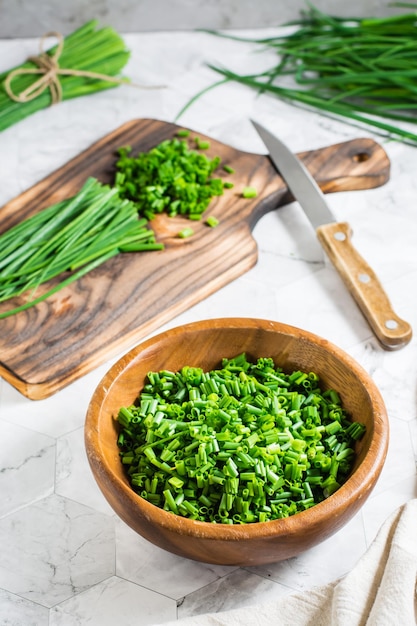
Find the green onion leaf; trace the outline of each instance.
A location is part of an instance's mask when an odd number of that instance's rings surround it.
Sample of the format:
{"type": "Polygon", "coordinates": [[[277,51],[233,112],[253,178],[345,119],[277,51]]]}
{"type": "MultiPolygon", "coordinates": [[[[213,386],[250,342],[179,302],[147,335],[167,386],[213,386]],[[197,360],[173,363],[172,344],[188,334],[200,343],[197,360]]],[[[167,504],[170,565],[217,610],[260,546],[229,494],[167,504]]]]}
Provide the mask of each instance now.
{"type": "Polygon", "coordinates": [[[417,69],[415,62],[417,55],[417,24],[416,15],[417,3],[395,3],[396,6],[415,10],[408,13],[380,18],[338,17],[327,14],[310,5],[300,18],[284,25],[284,34],[265,38],[245,38],[212,31],[207,31],[214,35],[257,44],[269,53],[272,49],[277,55],[277,61],[268,69],[257,74],[240,74],[224,67],[209,65],[214,71],[222,76],[222,80],[206,88],[191,99],[180,112],[177,118],[196,100],[210,89],[230,81],[238,82],[262,93],[270,94],[290,103],[297,103],[307,108],[352,124],[368,127],[379,133],[417,145],[417,134],[407,128],[408,124],[417,124],[417,69]]]}

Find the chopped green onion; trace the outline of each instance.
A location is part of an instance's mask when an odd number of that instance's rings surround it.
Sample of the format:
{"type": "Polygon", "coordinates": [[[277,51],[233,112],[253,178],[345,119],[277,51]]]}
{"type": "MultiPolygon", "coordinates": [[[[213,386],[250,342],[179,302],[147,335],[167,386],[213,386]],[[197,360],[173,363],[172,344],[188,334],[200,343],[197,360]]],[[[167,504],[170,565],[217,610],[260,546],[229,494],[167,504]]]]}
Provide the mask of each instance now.
{"type": "Polygon", "coordinates": [[[206,224],[211,227],[215,227],[219,224],[219,220],[214,216],[208,216],[206,220],[206,224]]]}
{"type": "Polygon", "coordinates": [[[258,196],[257,191],[255,188],[251,187],[245,187],[242,191],[242,196],[245,198],[253,198],[258,196]]]}
{"type": "Polygon", "coordinates": [[[158,214],[164,212],[173,217],[178,215],[197,220],[205,211],[214,197],[223,195],[225,186],[223,179],[214,177],[214,173],[220,164],[220,157],[211,158],[195,150],[191,150],[185,140],[175,138],[165,140],[149,151],[132,156],[130,146],[119,148],[119,156],[116,166],[115,184],[119,190],[121,197],[128,199],[136,204],[139,213],[150,220],[158,214]]]}
{"type": "Polygon", "coordinates": [[[141,496],[175,514],[212,523],[241,523],[264,522],[289,516],[305,510],[327,498],[341,486],[350,474],[355,456],[355,439],[350,435],[362,436],[366,429],[363,425],[352,421],[342,407],[339,396],[328,390],[322,390],[317,374],[297,371],[287,374],[269,358],[260,358],[254,364],[248,361],[244,353],[232,359],[223,359],[221,368],[206,372],[197,367],[183,367],[179,372],[149,372],[147,381],[135,405],[120,408],[118,419],[120,430],[117,440],[123,465],[127,472],[131,486],[141,496]],[[338,420],[331,415],[336,405],[338,410],[338,420]],[[306,390],[306,380],[311,382],[306,390]]]}
{"type": "Polygon", "coordinates": [[[204,150],[209,149],[210,145],[210,142],[208,141],[196,140],[197,145],[198,149],[204,150]]]}
{"type": "Polygon", "coordinates": [[[194,233],[194,231],[192,228],[188,227],[185,228],[178,232],[178,237],[183,239],[191,237],[194,233]]]}

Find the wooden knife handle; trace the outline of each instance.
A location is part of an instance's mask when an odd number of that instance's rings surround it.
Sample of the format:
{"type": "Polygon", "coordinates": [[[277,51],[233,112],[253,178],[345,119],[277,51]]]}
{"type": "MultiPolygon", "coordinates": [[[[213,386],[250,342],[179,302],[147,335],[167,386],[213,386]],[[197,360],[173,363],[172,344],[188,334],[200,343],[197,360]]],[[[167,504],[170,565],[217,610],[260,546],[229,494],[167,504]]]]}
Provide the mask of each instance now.
{"type": "Polygon", "coordinates": [[[332,223],[321,226],[316,230],[318,239],[364,315],[382,346],[388,350],[395,350],[403,347],[412,339],[412,330],[409,324],[397,316],[380,282],[374,272],[353,246],[351,239],[351,229],[348,223],[332,223]]]}

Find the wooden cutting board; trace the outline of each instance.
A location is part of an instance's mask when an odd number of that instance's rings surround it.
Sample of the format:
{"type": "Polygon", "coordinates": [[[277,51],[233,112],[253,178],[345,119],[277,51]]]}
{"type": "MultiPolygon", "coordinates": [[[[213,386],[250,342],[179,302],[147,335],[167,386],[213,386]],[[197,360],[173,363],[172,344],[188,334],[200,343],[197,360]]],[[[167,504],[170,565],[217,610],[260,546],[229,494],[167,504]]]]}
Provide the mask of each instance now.
{"type": "MultiPolygon", "coordinates": [[[[257,247],[251,233],[256,222],[266,213],[290,202],[292,198],[267,156],[243,152],[200,134],[201,139],[210,141],[210,149],[204,152],[209,156],[218,156],[236,171],[231,175],[219,170],[219,174],[234,183],[234,187],[213,201],[206,213],[218,217],[220,225],[211,229],[203,222],[190,222],[184,218],[157,217],[151,225],[159,240],[165,243],[165,250],[142,253],[121,254],[35,307],[0,321],[0,375],[30,399],[41,399],[49,396],[134,344],[171,319],[250,269],[257,261],[257,247]],[[196,233],[190,239],[181,239],[176,235],[182,227],[191,225],[196,233]],[[245,199],[240,194],[244,186],[254,186],[258,192],[257,198],[245,199]]],[[[132,120],[103,138],[59,169],[7,204],[0,211],[0,232],[52,204],[75,194],[90,175],[105,183],[113,181],[117,147],[130,144],[134,153],[148,150],[165,139],[172,138],[179,129],[177,125],[149,119],[132,120]]],[[[389,178],[389,159],[381,146],[369,139],[359,139],[299,154],[324,192],[331,192],[372,188],[384,184],[389,178]]],[[[0,304],[0,311],[22,304],[24,298],[0,304]]]]}

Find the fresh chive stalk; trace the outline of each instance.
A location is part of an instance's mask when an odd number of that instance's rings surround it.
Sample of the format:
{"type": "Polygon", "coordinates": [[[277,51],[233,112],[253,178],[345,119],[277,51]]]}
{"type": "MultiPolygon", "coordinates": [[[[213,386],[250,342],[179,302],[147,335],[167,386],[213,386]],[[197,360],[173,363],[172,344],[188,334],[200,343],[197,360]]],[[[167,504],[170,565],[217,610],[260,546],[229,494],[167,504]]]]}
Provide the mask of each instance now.
{"type": "MultiPolygon", "coordinates": [[[[64,43],[62,53],[58,61],[60,68],[92,72],[110,77],[120,77],[120,73],[128,61],[130,53],[126,48],[122,38],[111,27],[97,28],[97,21],[92,20],[64,38],[64,43]]],[[[37,68],[36,64],[30,60],[18,66],[0,74],[0,132],[34,113],[47,107],[51,104],[51,95],[48,87],[34,99],[26,102],[16,102],[10,98],[5,89],[4,83],[7,77],[13,70],[27,68],[37,68]]],[[[117,86],[117,82],[82,76],[58,75],[62,90],[62,99],[65,100],[90,94],[117,86]]],[[[33,84],[39,76],[35,75],[20,75],[15,76],[13,83],[13,93],[20,93],[33,84]]],[[[46,52],[50,55],[56,52],[56,45],[46,52]]]]}
{"type": "MultiPolygon", "coordinates": [[[[119,253],[161,250],[165,246],[156,241],[154,232],[149,228],[149,221],[158,213],[166,212],[169,216],[180,215],[194,221],[199,221],[213,197],[221,195],[230,184],[213,175],[220,163],[220,157],[211,158],[190,148],[184,139],[176,138],[162,142],[150,151],[131,157],[129,147],[120,148],[113,185],[103,185],[94,178],[89,178],[79,192],[73,197],[46,208],[0,235],[0,303],[26,294],[24,303],[0,313],[0,319],[30,308],[119,253]],[[59,282],[40,293],[39,287],[58,278],[59,282]]],[[[179,231],[178,237],[183,239],[193,236],[193,228],[185,227],[179,231]]],[[[218,221],[212,215],[207,222],[211,226],[217,225],[218,221]]],[[[177,133],[182,137],[189,135],[189,130],[177,133]]],[[[208,149],[204,142],[200,149],[208,149]]]]}
{"type": "MultiPolygon", "coordinates": [[[[285,33],[275,37],[249,39],[211,31],[214,35],[258,44],[265,50],[274,50],[278,57],[277,63],[270,68],[258,74],[239,74],[224,67],[209,65],[212,69],[223,76],[223,80],[212,87],[231,81],[239,82],[262,93],[267,93],[289,102],[300,104],[308,108],[353,124],[368,127],[379,133],[416,144],[417,136],[407,125],[417,123],[417,69],[415,62],[417,55],[417,23],[415,11],[383,18],[341,18],[327,14],[310,5],[300,18],[284,25],[285,33]],[[288,86],[289,76],[294,86],[288,86]]],[[[205,92],[207,88],[191,99],[177,117],[205,92]]],[[[417,4],[397,3],[392,5],[417,10],[417,4]]]]}
{"type": "Polygon", "coordinates": [[[352,422],[336,392],[321,389],[319,377],[313,372],[294,372],[287,374],[269,358],[260,358],[254,364],[248,361],[244,353],[232,359],[223,359],[221,368],[206,372],[197,367],[184,366],[179,372],[164,371],[148,373],[148,379],[135,404],[128,407],[121,407],[118,415],[120,456],[133,489],[150,502],[172,513],[204,522],[235,524],[261,522],[287,517],[309,508],[329,497],[345,482],[351,471],[355,457],[355,443],[364,435],[365,427],[358,422],[352,422]]]}
{"type": "Polygon", "coordinates": [[[131,202],[120,198],[117,189],[102,184],[92,177],[75,196],[52,206],[19,223],[0,235],[0,303],[28,292],[29,298],[22,304],[0,313],[1,319],[33,306],[119,253],[162,249],[163,245],[156,242],[154,232],[148,228],[147,219],[138,218],[136,206],[131,202]],[[40,286],[59,277],[59,282],[37,296],[40,286]]]}

